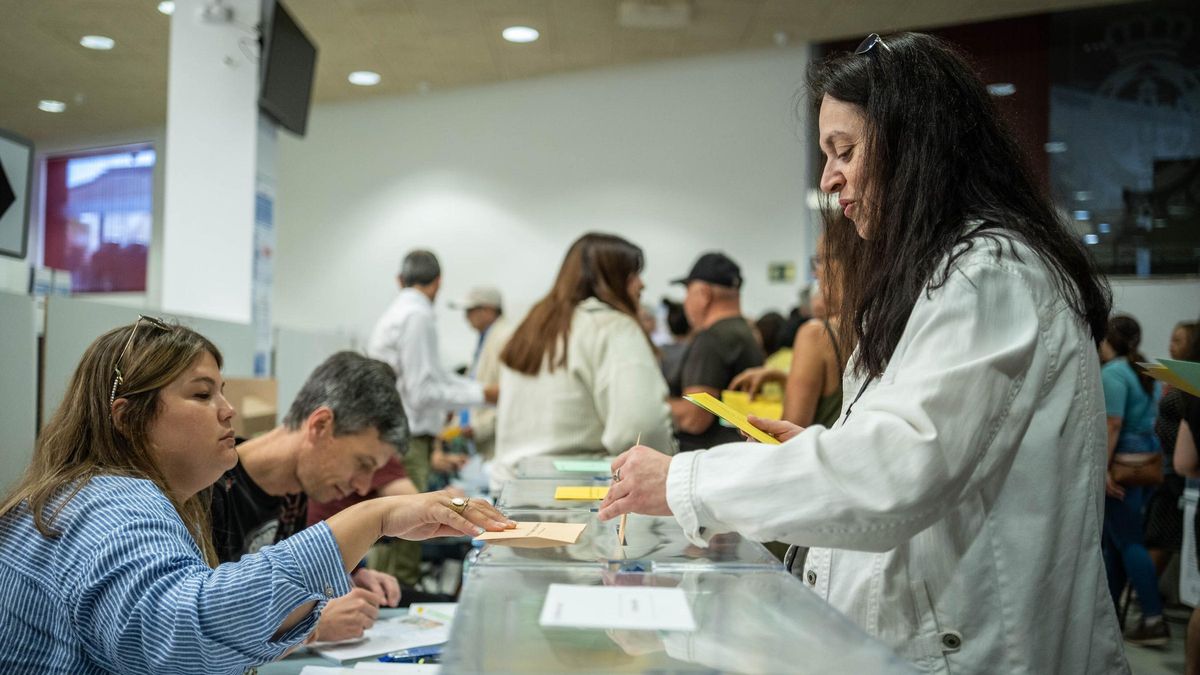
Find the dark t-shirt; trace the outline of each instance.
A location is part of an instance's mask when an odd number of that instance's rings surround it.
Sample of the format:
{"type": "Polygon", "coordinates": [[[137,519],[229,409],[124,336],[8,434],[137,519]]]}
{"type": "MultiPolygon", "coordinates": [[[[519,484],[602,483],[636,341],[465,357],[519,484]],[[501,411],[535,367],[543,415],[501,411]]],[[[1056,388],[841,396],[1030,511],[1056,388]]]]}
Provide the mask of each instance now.
{"type": "MultiPolygon", "coordinates": [[[[731,317],[719,321],[693,337],[678,375],[669,379],[670,395],[677,398],[690,387],[709,387],[719,391],[725,389],[735,377],[747,368],[761,366],[764,362],[764,356],[746,320],[741,317],[731,317]]],[[[680,431],[675,432],[682,452],[707,448],[723,443],[741,441],[741,436],[736,430],[720,425],[715,419],[706,431],[701,434],[690,434],[680,431]]]]}
{"type": "Polygon", "coordinates": [[[245,554],[256,552],[265,546],[280,542],[305,527],[307,500],[303,493],[278,497],[270,495],[261,489],[246,472],[240,463],[225,473],[213,487],[211,511],[215,549],[221,562],[237,561],[245,554]]]}

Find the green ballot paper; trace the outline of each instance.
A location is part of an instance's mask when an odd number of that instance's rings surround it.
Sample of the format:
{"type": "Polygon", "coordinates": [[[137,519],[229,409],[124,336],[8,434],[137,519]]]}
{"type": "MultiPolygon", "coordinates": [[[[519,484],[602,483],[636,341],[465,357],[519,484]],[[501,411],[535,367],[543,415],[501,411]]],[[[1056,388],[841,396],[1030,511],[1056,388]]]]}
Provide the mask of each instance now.
{"type": "Polygon", "coordinates": [[[580,473],[609,474],[611,470],[611,460],[555,460],[554,463],[555,470],[563,472],[580,473]]]}

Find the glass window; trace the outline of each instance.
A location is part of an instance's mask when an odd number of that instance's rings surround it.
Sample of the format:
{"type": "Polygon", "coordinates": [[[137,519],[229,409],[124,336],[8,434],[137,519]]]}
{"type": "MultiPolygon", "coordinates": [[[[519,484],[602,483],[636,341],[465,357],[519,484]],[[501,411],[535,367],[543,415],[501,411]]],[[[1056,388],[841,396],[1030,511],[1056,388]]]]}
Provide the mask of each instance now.
{"type": "Polygon", "coordinates": [[[155,150],[148,144],[47,158],[45,163],[44,254],[43,265],[72,272],[72,292],[145,292],[147,261],[152,229],[155,150]]]}

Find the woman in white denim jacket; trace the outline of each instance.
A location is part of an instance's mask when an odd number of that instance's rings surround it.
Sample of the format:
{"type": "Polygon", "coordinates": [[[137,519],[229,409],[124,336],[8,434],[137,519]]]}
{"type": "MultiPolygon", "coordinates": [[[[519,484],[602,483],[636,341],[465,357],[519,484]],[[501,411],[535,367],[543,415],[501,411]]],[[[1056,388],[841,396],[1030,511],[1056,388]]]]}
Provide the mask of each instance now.
{"type": "Polygon", "coordinates": [[[871,36],[854,52],[814,65],[809,88],[819,111],[820,144],[827,158],[820,187],[837,195],[843,217],[828,223],[829,243],[845,261],[842,307],[854,353],[845,377],[843,415],[832,428],[756,420],[784,443],[778,446],[735,444],[663,459],[639,445],[612,463],[619,476],[599,514],[606,520],[626,512],[674,515],[689,537],[701,546],[714,534],[735,529],[751,537],[813,547],[798,574],[804,584],[925,671],[948,673],[1128,673],[1100,553],[1105,471],[1104,409],[1095,344],[1102,336],[1110,302],[1107,289],[1028,171],[1012,136],[1002,125],[983,85],[960,56],[938,39],[916,33],[881,38],[871,36]]]}

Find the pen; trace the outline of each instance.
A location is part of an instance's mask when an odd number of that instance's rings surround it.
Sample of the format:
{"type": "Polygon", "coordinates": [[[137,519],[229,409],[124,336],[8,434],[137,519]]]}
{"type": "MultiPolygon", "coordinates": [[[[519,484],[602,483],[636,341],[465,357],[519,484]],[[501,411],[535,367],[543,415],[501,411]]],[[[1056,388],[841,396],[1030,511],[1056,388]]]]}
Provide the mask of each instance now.
{"type": "MultiPolygon", "coordinates": [[[[619,544],[623,546],[626,544],[626,536],[625,538],[627,519],[627,513],[621,516],[618,529],[618,536],[619,544]]],[[[635,442],[635,446],[640,444],[641,433],[639,433],[635,442]]]]}

